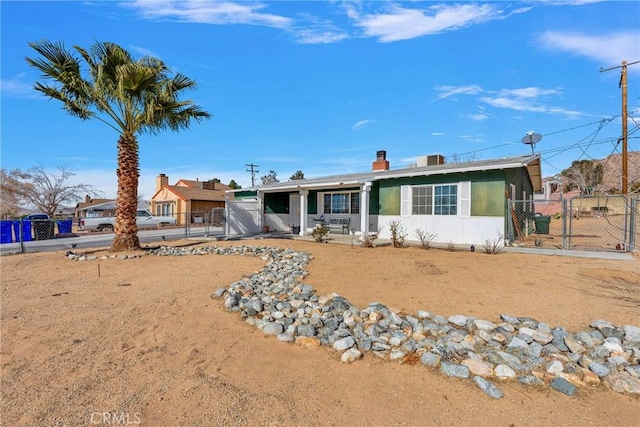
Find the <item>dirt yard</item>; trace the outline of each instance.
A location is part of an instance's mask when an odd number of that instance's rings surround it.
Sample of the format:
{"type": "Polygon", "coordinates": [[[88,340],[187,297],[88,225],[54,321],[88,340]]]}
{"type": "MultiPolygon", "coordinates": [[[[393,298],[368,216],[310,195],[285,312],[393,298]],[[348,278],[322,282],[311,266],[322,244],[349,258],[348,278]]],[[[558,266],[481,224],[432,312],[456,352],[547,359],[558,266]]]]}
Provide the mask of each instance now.
{"type": "MultiPolygon", "coordinates": [[[[470,381],[453,379],[421,365],[407,366],[369,356],[351,365],[340,363],[338,352],[322,347],[310,348],[279,342],[242,321],[239,314],[225,311],[222,300],[210,298],[211,292],[263,267],[262,259],[227,256],[147,257],[126,260],[115,259],[73,262],[61,252],[1,257],[1,302],[2,426],[142,425],[147,426],[281,425],[358,426],[414,425],[419,426],[460,425],[525,426],[640,426],[640,398],[610,392],[604,385],[581,389],[571,398],[549,388],[528,388],[516,382],[495,382],[507,395],[501,400],[491,400],[470,381]]],[[[640,274],[637,262],[502,253],[495,256],[479,253],[384,247],[367,249],[356,246],[284,240],[264,240],[221,243],[292,247],[314,254],[305,283],[312,284],[320,295],[337,292],[361,308],[375,300],[412,315],[419,309],[446,316],[461,314],[499,322],[499,313],[530,317],[575,331],[600,318],[618,324],[640,325],[640,274]]]]}

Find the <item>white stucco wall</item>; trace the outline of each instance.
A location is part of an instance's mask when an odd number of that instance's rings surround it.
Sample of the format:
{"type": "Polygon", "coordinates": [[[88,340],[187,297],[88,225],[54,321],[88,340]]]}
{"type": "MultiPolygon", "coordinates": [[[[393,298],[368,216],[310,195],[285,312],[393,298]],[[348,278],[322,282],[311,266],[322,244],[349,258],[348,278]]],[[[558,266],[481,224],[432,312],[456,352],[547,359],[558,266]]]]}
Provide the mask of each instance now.
{"type": "Polygon", "coordinates": [[[419,228],[430,234],[437,234],[431,243],[453,244],[467,244],[482,245],[488,240],[492,241],[504,234],[504,219],[500,217],[478,217],[460,218],[456,216],[441,216],[437,215],[408,217],[379,215],[377,220],[380,231],[379,238],[386,239],[390,238],[390,221],[399,220],[406,231],[408,241],[419,242],[414,232],[419,228]]]}

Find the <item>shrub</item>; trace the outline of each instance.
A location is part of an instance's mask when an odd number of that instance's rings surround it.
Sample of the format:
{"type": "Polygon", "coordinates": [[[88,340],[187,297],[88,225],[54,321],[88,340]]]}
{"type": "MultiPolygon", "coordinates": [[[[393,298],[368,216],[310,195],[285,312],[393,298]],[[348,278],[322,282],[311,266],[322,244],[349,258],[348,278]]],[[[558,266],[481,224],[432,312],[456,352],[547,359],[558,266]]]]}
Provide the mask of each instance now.
{"type": "Polygon", "coordinates": [[[452,252],[456,251],[456,249],[455,242],[453,240],[449,240],[447,244],[447,249],[452,252]]]}
{"type": "Polygon", "coordinates": [[[375,247],[375,241],[378,237],[381,230],[380,228],[375,232],[370,232],[370,231],[363,233],[361,238],[362,240],[362,246],[366,248],[371,248],[375,247]]]}
{"type": "Polygon", "coordinates": [[[401,224],[401,220],[390,220],[389,223],[391,236],[390,237],[392,243],[395,248],[403,248],[407,246],[406,241],[407,234],[405,228],[401,224]]]}
{"type": "Polygon", "coordinates": [[[486,239],[483,246],[485,251],[485,253],[494,255],[503,251],[504,245],[503,235],[499,234],[497,238],[491,239],[486,239]]]}
{"type": "Polygon", "coordinates": [[[316,242],[322,242],[324,241],[327,234],[329,233],[330,229],[325,225],[317,225],[310,234],[314,238],[316,242]]]}
{"type": "Polygon", "coordinates": [[[421,244],[422,249],[427,249],[431,248],[431,243],[437,235],[433,233],[428,233],[427,231],[420,228],[417,228],[414,233],[416,237],[417,237],[421,244]]]}

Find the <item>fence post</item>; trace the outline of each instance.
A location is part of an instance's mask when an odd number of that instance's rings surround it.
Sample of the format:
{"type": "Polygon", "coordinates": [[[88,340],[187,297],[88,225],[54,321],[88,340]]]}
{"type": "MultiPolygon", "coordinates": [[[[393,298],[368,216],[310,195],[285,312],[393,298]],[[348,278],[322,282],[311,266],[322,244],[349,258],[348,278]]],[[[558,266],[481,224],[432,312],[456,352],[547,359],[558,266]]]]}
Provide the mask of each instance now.
{"type": "Polygon", "coordinates": [[[635,243],[636,221],[636,216],[638,208],[638,199],[633,197],[630,201],[630,215],[629,228],[629,237],[628,242],[629,240],[628,251],[633,252],[635,248],[635,243]]]}
{"type": "Polygon", "coordinates": [[[563,212],[562,219],[562,249],[566,250],[567,248],[568,250],[567,243],[567,236],[568,232],[567,227],[567,215],[570,215],[570,211],[568,209],[568,199],[563,199],[562,202],[562,208],[563,212]]]}

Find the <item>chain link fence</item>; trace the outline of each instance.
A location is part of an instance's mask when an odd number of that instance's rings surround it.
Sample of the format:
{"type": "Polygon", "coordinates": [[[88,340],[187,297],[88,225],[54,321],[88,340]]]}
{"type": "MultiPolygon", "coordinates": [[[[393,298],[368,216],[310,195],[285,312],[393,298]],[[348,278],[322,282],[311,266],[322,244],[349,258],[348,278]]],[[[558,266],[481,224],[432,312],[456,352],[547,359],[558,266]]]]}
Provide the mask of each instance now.
{"type": "Polygon", "coordinates": [[[640,239],[640,195],[589,196],[560,200],[540,200],[508,201],[506,230],[505,235],[510,244],[517,246],[582,250],[631,251],[635,250],[640,239]]]}

